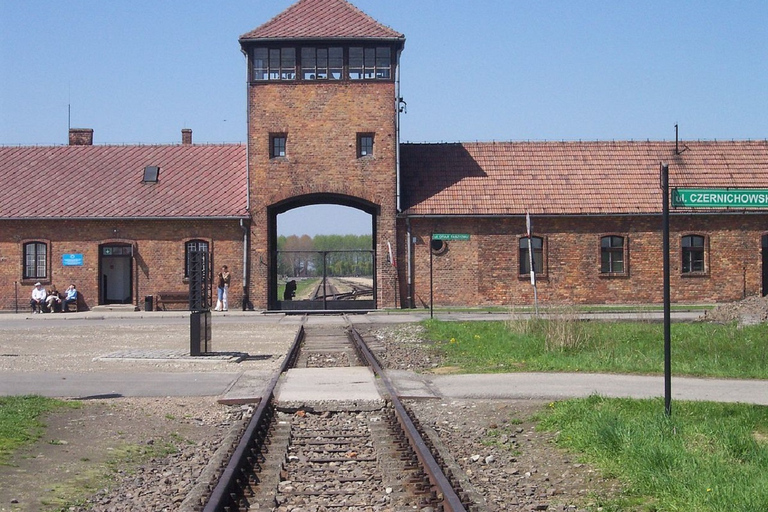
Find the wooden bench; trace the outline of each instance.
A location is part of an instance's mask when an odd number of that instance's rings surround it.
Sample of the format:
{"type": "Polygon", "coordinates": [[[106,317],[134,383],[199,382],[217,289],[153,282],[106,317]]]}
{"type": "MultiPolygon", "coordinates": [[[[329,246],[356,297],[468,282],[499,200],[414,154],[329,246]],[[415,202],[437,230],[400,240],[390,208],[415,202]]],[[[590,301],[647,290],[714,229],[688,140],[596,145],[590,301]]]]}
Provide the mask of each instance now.
{"type": "Polygon", "coordinates": [[[166,310],[166,305],[173,304],[183,304],[187,306],[187,310],[189,303],[189,291],[185,291],[181,292],[177,291],[162,291],[160,292],[156,292],[155,297],[155,310],[166,310]]]}

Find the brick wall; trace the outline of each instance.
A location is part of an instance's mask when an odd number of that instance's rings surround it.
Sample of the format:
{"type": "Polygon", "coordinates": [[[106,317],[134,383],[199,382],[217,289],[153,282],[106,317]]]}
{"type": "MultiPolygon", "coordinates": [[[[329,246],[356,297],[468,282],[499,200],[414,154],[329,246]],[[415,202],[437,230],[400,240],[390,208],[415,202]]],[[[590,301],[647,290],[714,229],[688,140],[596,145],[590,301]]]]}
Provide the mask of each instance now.
{"type": "Polygon", "coordinates": [[[252,223],[252,266],[253,284],[251,298],[256,308],[268,307],[269,267],[261,262],[269,262],[268,232],[272,207],[282,202],[312,196],[315,203],[327,202],[331,196],[342,196],[371,206],[377,210],[376,232],[378,307],[394,306],[394,269],[386,264],[387,240],[396,248],[396,168],[395,85],[391,82],[297,82],[293,83],[259,83],[250,87],[249,152],[252,223]],[[374,157],[357,158],[357,133],[374,133],[374,157]],[[269,159],[270,136],[274,134],[284,134],[287,139],[285,158],[269,159]]]}
{"type": "MultiPolygon", "coordinates": [[[[545,239],[545,270],[537,276],[537,290],[540,304],[627,304],[660,303],[663,299],[662,237],[660,217],[598,217],[534,218],[534,235],[545,239]],[[600,238],[612,234],[625,237],[627,244],[626,274],[608,276],[600,273],[600,238]]],[[[436,220],[410,219],[416,241],[413,247],[413,289],[415,306],[421,306],[420,299],[429,302],[429,239],[431,233],[468,233],[470,241],[449,241],[445,253],[432,255],[434,300],[436,305],[533,305],[533,291],[529,275],[519,276],[518,238],[525,235],[525,219],[521,218],[436,220]]],[[[768,219],[766,215],[722,215],[673,216],[671,222],[670,250],[671,270],[671,301],[679,303],[707,303],[732,301],[762,293],[762,265],[761,242],[768,219]],[[707,242],[705,275],[683,275],[681,269],[681,237],[689,234],[705,235],[707,242]]],[[[402,262],[403,276],[407,264],[402,262]]],[[[401,229],[402,241],[407,239],[401,229]]]]}
{"type": "Polygon", "coordinates": [[[143,306],[144,297],[161,290],[186,291],[189,283],[184,279],[184,243],[191,239],[208,240],[212,254],[212,263],[215,269],[224,264],[228,265],[233,276],[230,303],[232,308],[240,304],[242,299],[243,250],[242,231],[237,221],[85,221],[49,220],[44,221],[5,221],[0,239],[0,310],[15,310],[17,292],[20,310],[26,311],[35,279],[23,280],[23,242],[32,240],[46,242],[48,250],[48,278],[40,280],[47,287],[54,283],[61,292],[72,282],[76,285],[88,307],[99,305],[99,248],[101,244],[134,245],[134,255],[132,259],[132,303],[143,306]],[[83,266],[62,266],[63,254],[83,254],[83,266]]]}

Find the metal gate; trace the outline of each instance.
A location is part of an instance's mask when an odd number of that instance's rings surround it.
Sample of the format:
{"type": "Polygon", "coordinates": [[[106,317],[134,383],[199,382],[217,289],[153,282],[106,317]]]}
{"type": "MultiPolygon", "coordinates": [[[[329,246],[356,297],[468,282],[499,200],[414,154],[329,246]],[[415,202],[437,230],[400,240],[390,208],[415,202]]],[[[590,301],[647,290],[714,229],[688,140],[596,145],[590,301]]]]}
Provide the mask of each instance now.
{"type": "Polygon", "coordinates": [[[277,296],[274,301],[278,310],[310,311],[341,310],[375,310],[375,266],[374,250],[336,250],[334,251],[276,251],[276,257],[278,277],[277,284],[277,296]]]}

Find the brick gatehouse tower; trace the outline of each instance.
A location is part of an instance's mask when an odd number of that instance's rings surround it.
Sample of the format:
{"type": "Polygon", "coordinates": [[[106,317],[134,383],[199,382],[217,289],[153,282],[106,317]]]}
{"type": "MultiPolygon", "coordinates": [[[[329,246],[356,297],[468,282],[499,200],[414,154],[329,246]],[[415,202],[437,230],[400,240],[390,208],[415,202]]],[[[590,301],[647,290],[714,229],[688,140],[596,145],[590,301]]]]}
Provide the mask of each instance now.
{"type": "Polygon", "coordinates": [[[370,214],[372,219],[374,284],[373,308],[394,307],[396,302],[397,272],[387,261],[390,244],[396,255],[396,218],[398,206],[399,90],[399,59],[405,40],[403,35],[379,23],[344,0],[301,0],[276,17],[240,38],[240,43],[248,64],[248,162],[250,215],[250,300],[255,308],[282,309],[278,295],[277,240],[277,215],[297,207],[318,204],[334,204],[354,207],[370,214]]]}

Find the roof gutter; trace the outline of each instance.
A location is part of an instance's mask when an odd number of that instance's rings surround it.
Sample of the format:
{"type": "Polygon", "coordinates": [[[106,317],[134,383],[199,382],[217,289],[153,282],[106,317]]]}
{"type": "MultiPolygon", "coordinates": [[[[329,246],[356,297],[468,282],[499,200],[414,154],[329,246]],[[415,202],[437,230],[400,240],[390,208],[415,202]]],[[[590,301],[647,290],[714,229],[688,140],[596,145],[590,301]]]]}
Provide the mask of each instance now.
{"type": "Polygon", "coordinates": [[[199,220],[212,221],[249,220],[251,216],[246,215],[242,216],[225,216],[217,217],[195,216],[165,217],[149,216],[151,217],[49,217],[0,217],[1,221],[50,221],[54,220],[81,221],[181,221],[199,220]]]}
{"type": "MultiPolygon", "coordinates": [[[[474,219],[481,218],[497,219],[510,218],[526,218],[526,213],[514,214],[411,214],[401,213],[398,217],[407,219],[451,219],[470,218],[474,219]]],[[[578,213],[556,214],[541,214],[530,211],[530,215],[540,218],[588,217],[634,217],[643,216],[658,217],[662,216],[662,212],[615,213],[578,213]]],[[[706,215],[764,215],[768,213],[768,210],[752,211],[754,210],[737,210],[716,211],[712,210],[702,211],[694,211],[688,210],[682,211],[670,212],[670,215],[679,216],[706,215]]]]}

